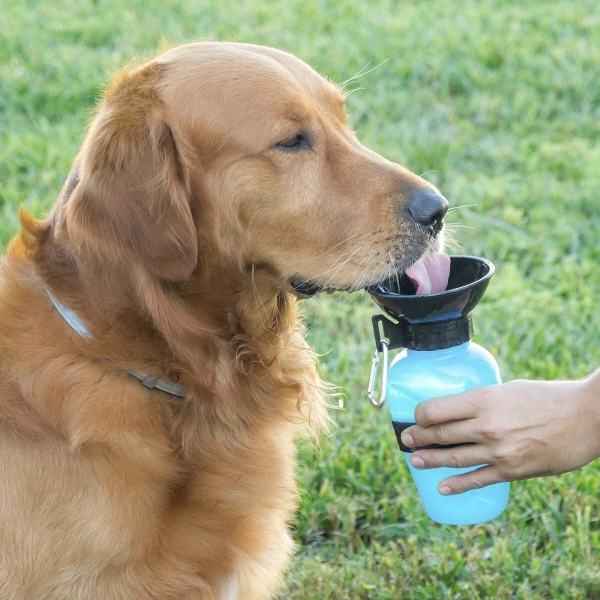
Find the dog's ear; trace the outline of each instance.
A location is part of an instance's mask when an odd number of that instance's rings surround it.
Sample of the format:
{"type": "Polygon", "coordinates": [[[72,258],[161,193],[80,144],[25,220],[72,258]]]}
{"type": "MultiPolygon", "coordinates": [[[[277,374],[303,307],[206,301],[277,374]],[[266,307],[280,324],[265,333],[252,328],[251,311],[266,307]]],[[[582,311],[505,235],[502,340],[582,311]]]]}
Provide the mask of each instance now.
{"type": "Polygon", "coordinates": [[[137,73],[118,82],[115,90],[110,90],[91,126],[78,159],[78,173],[72,174],[77,180],[65,207],[65,221],[71,239],[112,262],[137,260],[154,276],[167,281],[183,281],[191,275],[197,263],[198,241],[190,205],[189,179],[172,132],[166,121],[162,104],[148,87],[145,73],[137,73]]]}

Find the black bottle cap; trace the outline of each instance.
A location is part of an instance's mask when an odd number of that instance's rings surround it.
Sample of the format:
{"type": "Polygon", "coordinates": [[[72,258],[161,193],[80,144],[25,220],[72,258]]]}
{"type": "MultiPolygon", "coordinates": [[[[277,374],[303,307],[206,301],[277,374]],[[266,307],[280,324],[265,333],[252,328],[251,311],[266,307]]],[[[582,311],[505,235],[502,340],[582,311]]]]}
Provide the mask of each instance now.
{"type": "Polygon", "coordinates": [[[404,348],[419,350],[436,350],[450,348],[469,341],[473,336],[473,331],[471,315],[448,321],[440,321],[417,323],[412,323],[406,320],[402,319],[397,323],[391,321],[382,315],[374,315],[373,320],[373,326],[377,348],[381,351],[381,338],[386,336],[389,349],[404,348]],[[383,327],[383,337],[380,332],[380,323],[383,327]]]}

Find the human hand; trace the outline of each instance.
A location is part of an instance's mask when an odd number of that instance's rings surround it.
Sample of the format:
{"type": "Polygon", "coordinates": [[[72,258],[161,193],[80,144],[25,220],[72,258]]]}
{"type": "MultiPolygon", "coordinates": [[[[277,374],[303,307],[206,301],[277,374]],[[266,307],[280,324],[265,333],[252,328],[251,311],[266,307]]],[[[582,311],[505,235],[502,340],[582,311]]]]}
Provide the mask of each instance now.
{"type": "Polygon", "coordinates": [[[495,483],[562,473],[578,468],[600,456],[600,371],[590,377],[579,381],[513,381],[508,383],[473,389],[458,395],[437,398],[419,404],[415,411],[417,425],[403,431],[402,440],[407,447],[418,447],[433,444],[469,444],[448,449],[418,449],[409,457],[414,468],[451,467],[457,468],[486,465],[471,472],[446,479],[439,484],[438,489],[444,495],[455,494],[495,483]]]}

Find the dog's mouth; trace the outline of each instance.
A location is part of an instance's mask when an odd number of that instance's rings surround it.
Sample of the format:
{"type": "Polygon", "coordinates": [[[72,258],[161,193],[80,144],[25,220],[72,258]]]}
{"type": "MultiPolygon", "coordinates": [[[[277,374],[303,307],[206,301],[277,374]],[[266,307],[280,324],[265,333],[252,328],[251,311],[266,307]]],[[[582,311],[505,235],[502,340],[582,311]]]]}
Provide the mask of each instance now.
{"type": "Polygon", "coordinates": [[[424,254],[420,259],[408,268],[405,272],[406,277],[410,280],[415,289],[417,295],[433,294],[442,292],[446,290],[448,283],[450,271],[450,257],[446,254],[442,252],[424,254]]]}
{"type": "Polygon", "coordinates": [[[310,280],[305,280],[300,277],[295,277],[290,280],[289,285],[300,298],[308,298],[313,296],[322,292],[331,293],[338,291],[348,291],[348,288],[337,288],[329,286],[324,286],[316,283],[310,280]]]}
{"type": "MultiPolygon", "coordinates": [[[[426,253],[409,267],[400,269],[391,278],[388,274],[380,281],[367,286],[367,290],[376,287],[385,281],[401,279],[403,276],[410,281],[417,295],[439,293],[445,291],[448,283],[450,268],[450,259],[448,255],[442,252],[426,253]]],[[[336,291],[352,291],[352,287],[335,287],[321,285],[311,280],[306,280],[299,277],[293,277],[289,283],[294,292],[301,298],[309,298],[322,292],[332,293],[336,291]]]]}

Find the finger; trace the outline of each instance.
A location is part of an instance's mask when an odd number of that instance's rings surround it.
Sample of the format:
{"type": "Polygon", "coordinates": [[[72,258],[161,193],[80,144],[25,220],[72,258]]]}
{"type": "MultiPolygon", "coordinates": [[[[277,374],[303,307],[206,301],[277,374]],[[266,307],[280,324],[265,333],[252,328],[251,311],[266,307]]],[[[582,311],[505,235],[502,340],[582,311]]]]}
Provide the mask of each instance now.
{"type": "Polygon", "coordinates": [[[417,425],[407,428],[402,434],[401,439],[404,444],[409,447],[417,447],[428,446],[433,444],[440,445],[459,444],[472,443],[478,441],[474,436],[472,424],[471,420],[446,422],[425,428],[417,425]]]}
{"type": "Polygon", "coordinates": [[[440,482],[438,489],[439,493],[443,495],[450,495],[459,494],[470,490],[482,488],[493,484],[507,481],[493,466],[485,466],[484,467],[456,476],[451,477],[440,482]]]}
{"type": "Polygon", "coordinates": [[[425,469],[441,467],[459,468],[463,468],[489,464],[490,460],[486,453],[486,448],[477,444],[471,444],[448,449],[434,449],[418,450],[411,454],[410,459],[412,466],[418,469],[425,469]]]}
{"type": "Polygon", "coordinates": [[[423,402],[418,405],[415,410],[415,418],[417,423],[423,427],[427,427],[444,422],[474,418],[477,414],[476,398],[485,393],[485,388],[480,387],[455,395],[445,396],[432,399],[423,402]]]}

